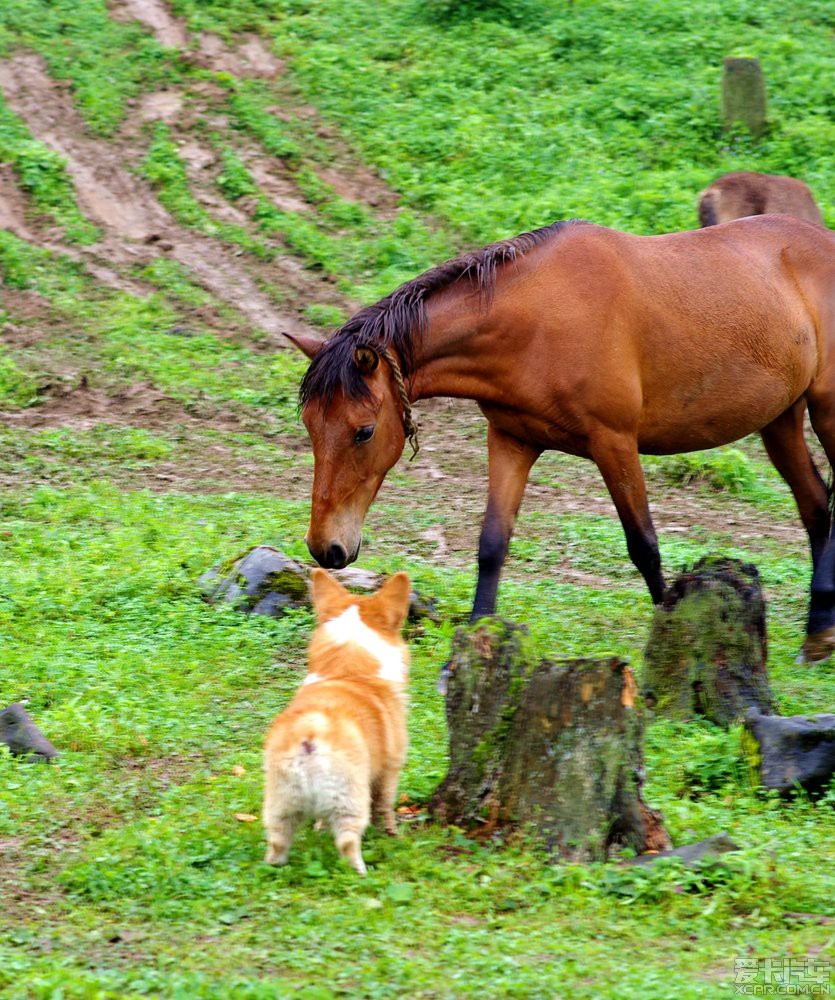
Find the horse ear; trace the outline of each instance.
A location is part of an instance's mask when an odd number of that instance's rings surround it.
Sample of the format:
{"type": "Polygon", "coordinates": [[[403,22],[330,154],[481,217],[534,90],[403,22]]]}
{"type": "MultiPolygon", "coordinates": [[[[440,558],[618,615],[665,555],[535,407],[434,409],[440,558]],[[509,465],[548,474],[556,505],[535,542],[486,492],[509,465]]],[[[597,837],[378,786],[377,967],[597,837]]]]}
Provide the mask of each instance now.
{"type": "Polygon", "coordinates": [[[348,591],[334,578],[323,569],[318,567],[312,570],[310,577],[310,588],[313,606],[320,620],[328,611],[333,600],[344,596],[348,591]]]}
{"type": "Polygon", "coordinates": [[[358,346],[354,352],[354,363],[361,374],[368,375],[372,373],[377,367],[379,363],[379,355],[372,349],[366,346],[358,346]]]}
{"type": "Polygon", "coordinates": [[[295,335],[285,332],[282,334],[311,360],[317,355],[324,345],[324,341],[311,337],[295,335]]]}

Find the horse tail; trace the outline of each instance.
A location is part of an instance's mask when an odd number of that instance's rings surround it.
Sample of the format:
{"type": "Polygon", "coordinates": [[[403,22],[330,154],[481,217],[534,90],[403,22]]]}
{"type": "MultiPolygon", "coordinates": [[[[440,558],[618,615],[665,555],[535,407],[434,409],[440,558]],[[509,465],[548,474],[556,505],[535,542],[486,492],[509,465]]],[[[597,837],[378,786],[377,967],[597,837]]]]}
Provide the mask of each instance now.
{"type": "Polygon", "coordinates": [[[700,228],[704,228],[718,224],[718,220],[715,203],[715,191],[707,190],[700,195],[698,203],[698,209],[700,228]]]}

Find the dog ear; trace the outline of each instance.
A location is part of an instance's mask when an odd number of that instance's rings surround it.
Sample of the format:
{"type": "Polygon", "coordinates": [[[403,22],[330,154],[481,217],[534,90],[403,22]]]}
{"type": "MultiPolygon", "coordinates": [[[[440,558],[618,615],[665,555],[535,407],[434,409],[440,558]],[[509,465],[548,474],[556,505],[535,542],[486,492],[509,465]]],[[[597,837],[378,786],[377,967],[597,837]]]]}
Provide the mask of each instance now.
{"type": "Polygon", "coordinates": [[[408,574],[401,571],[390,577],[374,596],[375,609],[382,614],[386,627],[393,631],[400,632],[405,622],[409,608],[411,592],[411,584],[408,574]]]}
{"type": "Polygon", "coordinates": [[[319,619],[328,614],[329,608],[335,599],[343,597],[347,592],[341,584],[322,568],[314,568],[310,576],[310,590],[314,609],[319,619]]]}
{"type": "Polygon", "coordinates": [[[324,345],[325,342],[312,337],[299,335],[295,335],[285,332],[282,334],[311,360],[317,355],[324,345]]]}
{"type": "Polygon", "coordinates": [[[379,355],[372,348],[365,346],[358,346],[354,352],[354,362],[359,372],[363,375],[369,375],[378,367],[379,361],[379,355]]]}

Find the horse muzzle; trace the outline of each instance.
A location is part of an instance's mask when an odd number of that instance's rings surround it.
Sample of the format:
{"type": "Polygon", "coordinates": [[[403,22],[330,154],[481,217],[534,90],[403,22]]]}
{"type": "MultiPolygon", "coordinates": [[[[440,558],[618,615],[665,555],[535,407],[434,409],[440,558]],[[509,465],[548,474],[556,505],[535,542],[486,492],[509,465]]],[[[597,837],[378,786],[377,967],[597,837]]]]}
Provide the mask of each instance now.
{"type": "Polygon", "coordinates": [[[308,542],[308,548],[311,554],[318,564],[326,569],[341,569],[355,561],[359,553],[359,545],[351,555],[340,542],[333,542],[322,548],[316,548],[308,542]]]}

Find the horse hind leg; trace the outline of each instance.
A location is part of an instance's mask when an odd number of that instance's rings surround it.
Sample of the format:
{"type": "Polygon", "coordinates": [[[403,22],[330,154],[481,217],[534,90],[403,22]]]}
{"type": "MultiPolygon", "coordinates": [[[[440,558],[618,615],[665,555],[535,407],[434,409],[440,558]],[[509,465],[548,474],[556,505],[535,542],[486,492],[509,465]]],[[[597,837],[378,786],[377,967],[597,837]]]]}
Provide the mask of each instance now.
{"type": "Polygon", "coordinates": [[[810,454],[804,435],[805,400],[800,400],[760,432],[766,450],[773,464],[792,491],[800,516],[809,538],[814,575],[826,547],[830,531],[829,497],[827,488],[810,454]]]}
{"type": "MultiPolygon", "coordinates": [[[[814,570],[812,579],[810,607],[807,628],[807,636],[799,658],[800,662],[820,662],[828,658],[835,649],[835,540],[830,529],[827,539],[814,570]]],[[[807,400],[812,427],[826,454],[830,467],[835,467],[835,372],[826,379],[820,379],[807,395],[807,400]]]]}

